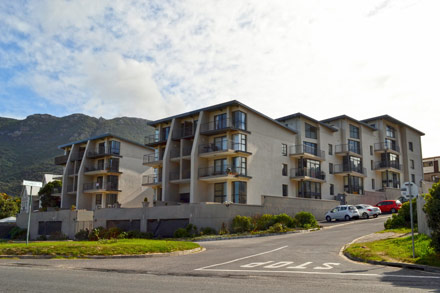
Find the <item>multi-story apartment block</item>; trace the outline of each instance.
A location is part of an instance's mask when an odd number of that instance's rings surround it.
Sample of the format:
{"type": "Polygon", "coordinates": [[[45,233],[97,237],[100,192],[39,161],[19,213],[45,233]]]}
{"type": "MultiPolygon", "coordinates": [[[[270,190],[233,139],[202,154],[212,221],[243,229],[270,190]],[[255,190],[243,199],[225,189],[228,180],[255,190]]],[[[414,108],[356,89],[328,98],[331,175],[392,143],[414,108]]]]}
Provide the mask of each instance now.
{"type": "Polygon", "coordinates": [[[439,167],[440,157],[430,157],[428,158],[424,158],[423,161],[423,166],[424,180],[430,182],[439,182],[440,180],[440,174],[439,167]]]}
{"type": "Polygon", "coordinates": [[[143,177],[143,185],[153,187],[156,201],[189,203],[230,201],[234,203],[261,204],[261,195],[273,195],[321,199],[334,199],[337,194],[352,194],[363,195],[367,191],[373,192],[389,188],[399,189],[401,182],[408,181],[420,182],[423,176],[421,164],[421,132],[387,115],[360,121],[345,115],[319,121],[300,113],[291,115],[274,120],[237,101],[233,101],[150,122],[156,129],[155,134],[146,138],[145,145],[154,148],[156,152],[144,156],[144,165],[154,167],[154,174],[143,177]]]}
{"type": "Polygon", "coordinates": [[[150,198],[151,203],[153,199],[151,190],[144,189],[141,185],[141,177],[150,171],[148,167],[142,165],[142,157],[145,153],[152,152],[149,148],[135,142],[110,134],[104,134],[59,146],[59,148],[64,150],[64,155],[55,158],[55,164],[64,167],[62,180],[63,184],[61,194],[61,208],[71,208],[92,210],[97,208],[120,207],[140,207],[145,197],[150,198]]]}
{"type": "MultiPolygon", "coordinates": [[[[35,211],[40,209],[41,207],[41,203],[40,198],[38,194],[40,190],[40,187],[33,187],[31,190],[30,186],[23,186],[23,187],[20,198],[21,198],[21,208],[20,210],[25,212],[27,213],[29,209],[29,201],[31,191],[32,193],[32,198],[31,196],[32,201],[31,205],[32,211],[35,211]]],[[[58,180],[62,180],[62,176],[61,175],[49,174],[45,174],[43,175],[42,184],[43,188],[47,183],[58,180]]],[[[54,190],[54,196],[60,196],[60,190],[54,190]]]]}

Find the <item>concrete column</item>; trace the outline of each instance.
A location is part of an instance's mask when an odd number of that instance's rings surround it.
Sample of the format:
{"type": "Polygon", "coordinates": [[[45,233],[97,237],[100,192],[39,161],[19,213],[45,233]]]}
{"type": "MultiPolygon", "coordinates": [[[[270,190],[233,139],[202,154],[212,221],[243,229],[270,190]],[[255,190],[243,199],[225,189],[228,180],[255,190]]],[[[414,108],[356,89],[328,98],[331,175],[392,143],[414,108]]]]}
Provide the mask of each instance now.
{"type": "Polygon", "coordinates": [[[195,131],[193,144],[191,152],[191,157],[190,166],[191,170],[190,181],[190,203],[198,202],[197,197],[199,190],[198,185],[199,181],[198,179],[199,157],[199,146],[201,142],[200,132],[201,126],[204,122],[204,111],[201,111],[199,115],[197,126],[195,131]]]}
{"type": "Polygon", "coordinates": [[[170,128],[170,134],[169,134],[164,153],[163,158],[162,179],[162,200],[165,201],[170,200],[170,196],[169,192],[171,187],[169,182],[170,162],[170,155],[172,140],[172,134],[174,130],[174,127],[176,123],[176,119],[174,118],[171,123],[170,128]]]}
{"type": "MultiPolygon", "coordinates": [[[[77,176],[78,181],[77,182],[77,186],[76,205],[76,209],[91,209],[91,196],[89,195],[84,195],[83,191],[84,175],[84,171],[87,158],[87,154],[91,149],[91,143],[90,139],[87,143],[84,153],[77,176]]],[[[103,183],[106,184],[106,182],[103,183]]]]}

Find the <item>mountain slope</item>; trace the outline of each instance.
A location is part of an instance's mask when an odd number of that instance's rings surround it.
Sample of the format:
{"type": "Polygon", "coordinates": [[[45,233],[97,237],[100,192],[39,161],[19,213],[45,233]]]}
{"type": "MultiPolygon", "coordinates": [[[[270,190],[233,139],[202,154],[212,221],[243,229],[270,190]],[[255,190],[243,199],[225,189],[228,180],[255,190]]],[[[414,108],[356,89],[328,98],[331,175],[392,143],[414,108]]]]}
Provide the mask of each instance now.
{"type": "Polygon", "coordinates": [[[153,128],[147,125],[148,120],[137,118],[124,117],[107,120],[103,118],[96,118],[81,114],[75,114],[63,117],[57,117],[45,114],[34,114],[22,120],[0,117],[0,191],[13,195],[20,195],[22,179],[41,181],[43,173],[54,173],[61,174],[62,168],[53,164],[54,157],[63,153],[56,146],[104,133],[110,133],[142,143],[145,136],[153,133],[153,128]]]}

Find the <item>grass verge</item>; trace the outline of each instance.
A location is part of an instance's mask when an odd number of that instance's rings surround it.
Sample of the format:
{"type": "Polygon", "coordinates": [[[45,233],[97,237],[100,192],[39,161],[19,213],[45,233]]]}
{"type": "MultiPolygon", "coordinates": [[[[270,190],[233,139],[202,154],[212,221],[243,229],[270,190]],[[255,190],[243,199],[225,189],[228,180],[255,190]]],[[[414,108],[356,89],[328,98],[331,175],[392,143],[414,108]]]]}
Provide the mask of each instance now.
{"type": "MultiPolygon", "coordinates": [[[[411,233],[411,228],[398,228],[394,229],[386,229],[375,233],[384,233],[391,232],[400,234],[404,234],[411,233]]],[[[417,232],[417,230],[413,231],[416,232],[417,232]]]]}
{"type": "Polygon", "coordinates": [[[431,239],[427,236],[423,234],[415,235],[415,252],[416,258],[412,258],[412,243],[411,236],[398,238],[387,239],[363,243],[356,243],[349,246],[349,247],[344,251],[355,257],[365,260],[393,262],[402,262],[416,264],[420,264],[440,267],[440,254],[436,254],[430,246],[431,239]]]}
{"type": "Polygon", "coordinates": [[[25,243],[0,243],[0,255],[47,255],[55,257],[76,257],[99,256],[126,255],[138,255],[150,253],[163,253],[194,249],[200,247],[198,244],[190,242],[140,239],[124,239],[122,240],[86,241],[55,241],[31,242],[27,247],[25,243]]]}

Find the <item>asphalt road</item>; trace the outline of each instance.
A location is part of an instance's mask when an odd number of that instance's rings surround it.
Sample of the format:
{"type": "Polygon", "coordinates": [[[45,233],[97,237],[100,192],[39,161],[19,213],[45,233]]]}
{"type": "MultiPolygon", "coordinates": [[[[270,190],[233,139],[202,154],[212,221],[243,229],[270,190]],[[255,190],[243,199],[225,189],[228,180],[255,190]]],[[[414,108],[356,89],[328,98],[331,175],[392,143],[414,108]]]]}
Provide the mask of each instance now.
{"type": "Polygon", "coordinates": [[[206,248],[206,252],[182,256],[141,258],[132,259],[76,260],[18,260],[4,259],[0,260],[0,292],[192,292],[363,292],[440,292],[440,275],[421,271],[356,263],[346,259],[340,255],[340,250],[343,245],[361,236],[382,230],[385,216],[377,219],[363,220],[331,224],[321,231],[255,238],[219,241],[200,242],[206,248]]]}

